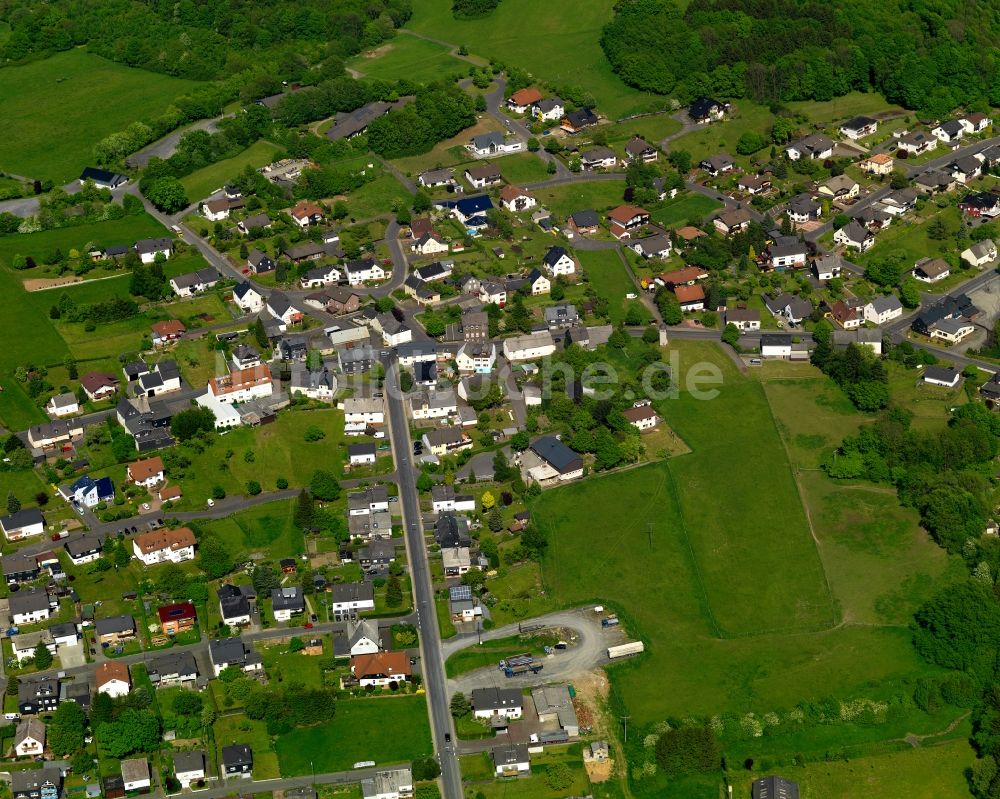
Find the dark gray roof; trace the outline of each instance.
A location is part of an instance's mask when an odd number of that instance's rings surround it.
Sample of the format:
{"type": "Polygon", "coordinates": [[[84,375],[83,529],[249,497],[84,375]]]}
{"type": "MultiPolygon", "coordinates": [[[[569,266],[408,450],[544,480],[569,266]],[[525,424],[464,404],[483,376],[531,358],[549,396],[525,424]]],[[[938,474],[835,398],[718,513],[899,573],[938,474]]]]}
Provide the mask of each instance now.
{"type": "Polygon", "coordinates": [[[791,346],[792,342],[792,337],[790,334],[776,333],[765,333],[760,336],[761,346],[791,346]]]}
{"type": "Polygon", "coordinates": [[[245,744],[233,744],[222,747],[222,755],[223,763],[227,766],[235,766],[250,765],[253,761],[251,748],[245,744]]]}
{"type": "Polygon", "coordinates": [[[9,599],[9,607],[11,614],[19,614],[36,612],[50,608],[49,598],[47,593],[44,589],[34,588],[33,589],[23,590],[12,594],[9,599]]]}
{"type": "Polygon", "coordinates": [[[297,586],[283,586],[283,587],[272,589],[271,595],[273,608],[276,611],[280,610],[299,611],[303,610],[305,606],[304,599],[301,589],[297,586]]]}
{"type": "Polygon", "coordinates": [[[331,598],[334,603],[365,601],[373,601],[374,597],[373,588],[371,583],[363,582],[351,582],[353,583],[334,584],[331,588],[331,598]]]}
{"type": "MultiPolygon", "coordinates": [[[[71,537],[66,541],[64,546],[66,550],[74,559],[100,550],[103,545],[102,537],[98,534],[92,534],[88,533],[78,537],[71,537]]],[[[134,406],[129,405],[130,408],[134,406]]]]}
{"type": "Polygon", "coordinates": [[[96,633],[99,635],[128,632],[135,630],[135,623],[132,615],[120,615],[104,619],[95,620],[94,625],[96,633]]]}
{"type": "Polygon", "coordinates": [[[29,507],[20,509],[14,513],[0,517],[0,522],[5,530],[13,530],[41,523],[44,523],[44,518],[38,507],[29,507]]]}
{"type": "Polygon", "coordinates": [[[173,755],[175,773],[191,772],[193,771],[204,770],[206,760],[204,751],[194,751],[192,752],[178,752],[173,755]]]}
{"type": "Polygon", "coordinates": [[[561,473],[573,471],[582,467],[582,457],[576,453],[554,436],[543,436],[532,443],[531,448],[536,454],[555,469],[561,473]]]}
{"type": "Polygon", "coordinates": [[[923,375],[923,380],[932,380],[950,383],[954,381],[958,373],[954,367],[942,367],[930,365],[925,367],[923,375]]]}
{"type": "Polygon", "coordinates": [[[169,652],[158,656],[151,657],[147,665],[148,674],[169,675],[198,675],[197,663],[192,652],[169,652]]]}
{"type": "Polygon", "coordinates": [[[489,709],[495,710],[521,707],[523,703],[522,690],[515,688],[506,688],[488,687],[473,689],[472,694],[472,705],[476,710],[489,709]]]}
{"type": "Polygon", "coordinates": [[[754,781],[752,788],[752,799],[799,799],[799,789],[798,784],[779,776],[768,776],[754,781]]]}

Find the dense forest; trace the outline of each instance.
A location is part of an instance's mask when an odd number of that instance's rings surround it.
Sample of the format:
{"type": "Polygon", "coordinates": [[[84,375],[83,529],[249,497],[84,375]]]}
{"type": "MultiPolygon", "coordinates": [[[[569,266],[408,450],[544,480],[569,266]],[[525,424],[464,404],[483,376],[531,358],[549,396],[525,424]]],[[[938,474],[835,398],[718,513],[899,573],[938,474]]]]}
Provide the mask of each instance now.
{"type": "Polygon", "coordinates": [[[693,0],[682,12],[673,0],[619,0],[615,17],[605,28],[601,44],[614,69],[629,84],[687,102],[703,93],[728,99],[746,97],[761,101],[828,100],[854,90],[881,92],[888,101],[934,116],[943,116],[957,106],[974,107],[1000,103],[1000,16],[989,0],[846,0],[836,3],[819,3],[812,0],[693,0]]]}
{"type": "Polygon", "coordinates": [[[0,0],[0,18],[11,24],[11,34],[0,53],[4,58],[16,61],[33,54],[65,49],[84,44],[93,52],[123,64],[192,79],[216,79],[261,66],[262,59],[285,79],[311,82],[302,55],[314,64],[326,58],[342,59],[383,42],[410,17],[409,0],[269,0],[224,0],[215,3],[202,0],[148,0],[53,0],[44,4],[31,0],[0,0]]]}

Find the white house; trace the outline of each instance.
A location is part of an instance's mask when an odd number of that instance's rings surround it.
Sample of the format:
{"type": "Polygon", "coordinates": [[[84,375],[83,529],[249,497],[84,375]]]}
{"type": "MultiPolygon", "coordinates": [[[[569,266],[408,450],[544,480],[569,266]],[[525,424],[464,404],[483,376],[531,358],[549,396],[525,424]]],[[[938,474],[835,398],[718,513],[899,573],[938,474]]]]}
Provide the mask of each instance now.
{"type": "Polygon", "coordinates": [[[411,245],[411,251],[420,255],[427,256],[449,252],[449,243],[433,232],[428,232],[415,241],[411,245]]]}
{"type": "Polygon", "coordinates": [[[105,660],[98,665],[95,674],[95,688],[100,693],[104,693],[113,698],[125,696],[131,691],[131,682],[128,667],[125,663],[115,660],[105,660]]]}
{"type": "Polygon", "coordinates": [[[352,657],[350,666],[353,676],[357,679],[360,686],[386,687],[393,683],[402,683],[411,679],[412,671],[407,653],[400,651],[380,652],[352,657]]]}
{"type": "Polygon", "coordinates": [[[177,752],[173,754],[174,772],[175,777],[184,789],[190,788],[191,784],[205,778],[205,753],[201,751],[177,752]]]}
{"type": "Polygon", "coordinates": [[[575,270],[575,261],[564,248],[557,246],[553,246],[546,253],[542,261],[543,269],[553,276],[568,275],[574,274],[575,270]]]}
{"type": "Polygon", "coordinates": [[[233,288],[233,299],[236,305],[245,313],[258,313],[264,308],[264,296],[259,292],[248,282],[244,282],[233,288]]]}
{"type": "Polygon", "coordinates": [[[834,143],[830,138],[822,134],[812,134],[788,146],[784,152],[790,160],[799,160],[803,158],[815,160],[823,160],[831,157],[834,143]]]}
{"type": "Polygon", "coordinates": [[[536,206],[537,202],[536,198],[523,189],[512,185],[507,185],[500,191],[500,198],[502,206],[507,210],[511,212],[519,212],[527,210],[536,206]]]}
{"type": "Polygon", "coordinates": [[[541,99],[532,106],[532,114],[539,119],[546,121],[559,121],[565,114],[565,107],[563,101],[557,97],[541,99]]]}
{"type": "Polygon", "coordinates": [[[124,788],[126,792],[148,791],[151,786],[151,782],[148,761],[144,758],[136,758],[121,761],[121,773],[124,784],[124,788]]]}
{"type": "Polygon", "coordinates": [[[153,457],[136,461],[127,465],[127,477],[130,482],[150,489],[164,480],[164,465],[162,460],[158,455],[153,457]]]}
{"type": "Polygon", "coordinates": [[[950,276],[950,266],[947,261],[940,258],[924,258],[917,262],[912,272],[912,276],[919,281],[926,283],[935,283],[945,279],[950,276]]]}
{"type": "Polygon", "coordinates": [[[877,120],[866,116],[858,116],[842,124],[839,129],[840,134],[854,140],[866,137],[874,134],[877,130],[878,123],[877,120]]]}
{"type": "Polygon", "coordinates": [[[530,758],[527,744],[522,743],[497,746],[491,750],[491,754],[497,776],[510,776],[530,772],[530,758]]]}
{"type": "Polygon", "coordinates": [[[44,533],[44,518],[38,507],[27,507],[8,515],[0,516],[0,529],[8,541],[14,541],[44,533]]]}
{"type": "Polygon", "coordinates": [[[880,325],[901,317],[903,313],[903,307],[899,299],[894,295],[881,295],[874,298],[864,306],[864,317],[865,321],[880,325]]]}
{"type": "Polygon", "coordinates": [[[482,280],[478,296],[481,303],[488,304],[494,304],[502,307],[506,304],[507,292],[505,284],[499,281],[493,280],[482,280]]]}
{"type": "Polygon", "coordinates": [[[369,259],[361,261],[351,261],[346,264],[345,269],[346,275],[349,285],[354,286],[360,285],[367,282],[384,280],[386,276],[385,270],[373,260],[369,259]]]}
{"type": "Polygon", "coordinates": [[[378,398],[356,397],[350,397],[343,400],[345,429],[365,428],[370,425],[383,425],[385,421],[385,411],[384,400],[378,398]]]}
{"type": "Polygon", "coordinates": [[[334,266],[322,266],[314,269],[311,269],[300,278],[300,285],[302,289],[319,288],[337,283],[341,280],[342,274],[340,270],[334,266]]]}
{"type": "Polygon", "coordinates": [[[761,319],[760,312],[754,309],[738,308],[726,309],[725,316],[726,325],[731,324],[741,331],[755,331],[761,329],[761,319]]]}
{"type": "Polygon", "coordinates": [[[371,465],[375,464],[377,457],[376,445],[372,443],[363,443],[348,445],[348,450],[349,462],[351,466],[360,465],[371,465]]]}
{"type": "Polygon", "coordinates": [[[68,392],[67,393],[57,394],[51,397],[45,407],[46,413],[57,418],[72,415],[79,412],[80,408],[75,394],[68,392]]]}
{"type": "Polygon", "coordinates": [[[762,334],[760,343],[761,349],[761,354],[763,358],[780,358],[785,359],[790,358],[791,353],[792,339],[791,335],[787,334],[762,334]]]}
{"type": "Polygon", "coordinates": [[[643,403],[638,403],[633,407],[623,411],[623,415],[630,424],[641,432],[655,428],[658,424],[660,419],[651,405],[647,402],[643,403]]]}
{"type": "Polygon", "coordinates": [[[228,403],[241,403],[257,398],[270,397],[273,392],[273,384],[270,370],[267,364],[260,365],[243,369],[235,369],[228,374],[210,379],[208,385],[208,393],[216,400],[228,403]]]}
{"type": "Polygon", "coordinates": [[[927,366],[922,376],[922,383],[949,388],[955,388],[958,384],[961,378],[961,373],[953,367],[947,367],[927,366]]]}
{"type": "Polygon", "coordinates": [[[362,799],[405,799],[412,796],[414,792],[412,773],[408,767],[376,772],[373,777],[363,780],[361,784],[362,794],[362,799]]]}
{"type": "Polygon", "coordinates": [[[478,719],[489,719],[496,717],[512,720],[520,719],[523,714],[523,696],[520,688],[508,688],[489,687],[473,689],[471,699],[474,717],[478,719]]]}
{"type": "Polygon", "coordinates": [[[493,371],[496,359],[496,345],[491,342],[466,342],[461,345],[456,356],[456,364],[459,372],[468,373],[488,374],[493,371]]]}
{"type": "Polygon", "coordinates": [[[158,255],[162,255],[164,259],[169,259],[173,250],[173,240],[169,238],[157,238],[137,241],[135,245],[135,250],[143,264],[150,264],[154,262],[158,255]]]}
{"type": "Polygon", "coordinates": [[[50,618],[52,611],[51,601],[47,592],[43,589],[34,588],[20,591],[11,595],[9,602],[9,609],[12,623],[17,626],[39,622],[50,618]]]}
{"type": "Polygon", "coordinates": [[[526,335],[512,337],[504,340],[503,345],[504,356],[509,362],[535,360],[551,355],[556,351],[555,343],[550,332],[546,330],[526,335]]]}
{"type": "Polygon", "coordinates": [[[190,528],[181,527],[172,530],[164,528],[139,534],[133,540],[133,550],[135,557],[141,561],[146,567],[165,562],[180,563],[194,558],[196,539],[190,528]]]}
{"type": "Polygon", "coordinates": [[[487,157],[493,155],[502,155],[522,151],[525,147],[524,143],[515,139],[507,140],[502,132],[492,132],[478,135],[472,138],[467,147],[478,157],[487,157]]]}
{"type": "Polygon", "coordinates": [[[473,512],[476,508],[475,498],[471,495],[457,495],[453,487],[447,484],[433,485],[431,495],[433,512],[438,514],[446,511],[467,512],[473,512]]]}
{"type": "Polygon", "coordinates": [[[963,138],[965,132],[965,128],[959,120],[951,120],[940,124],[931,130],[931,134],[944,143],[950,143],[958,141],[963,138]]]}
{"type": "Polygon", "coordinates": [[[457,394],[453,388],[441,390],[433,390],[411,397],[409,402],[410,414],[414,420],[433,419],[443,419],[457,414],[458,409],[457,400],[457,394]]]}
{"type": "Polygon", "coordinates": [[[991,239],[985,239],[964,250],[961,254],[961,258],[971,265],[980,268],[989,264],[996,260],[998,255],[997,245],[991,239]]]}
{"type": "Polygon", "coordinates": [[[344,620],[357,618],[358,613],[375,609],[372,583],[347,583],[335,584],[331,586],[331,609],[335,620],[344,620]]]}
{"type": "Polygon", "coordinates": [[[45,749],[46,731],[45,725],[40,719],[32,717],[23,719],[17,724],[14,740],[14,750],[17,757],[38,757],[42,755],[45,749]]]}
{"type": "Polygon", "coordinates": [[[951,343],[957,343],[973,333],[975,329],[973,324],[964,319],[945,319],[932,324],[929,329],[929,334],[931,339],[939,339],[951,343]]]}
{"type": "Polygon", "coordinates": [[[853,220],[834,232],[834,239],[835,243],[863,252],[871,248],[875,242],[875,237],[873,233],[855,220],[853,220]]]}

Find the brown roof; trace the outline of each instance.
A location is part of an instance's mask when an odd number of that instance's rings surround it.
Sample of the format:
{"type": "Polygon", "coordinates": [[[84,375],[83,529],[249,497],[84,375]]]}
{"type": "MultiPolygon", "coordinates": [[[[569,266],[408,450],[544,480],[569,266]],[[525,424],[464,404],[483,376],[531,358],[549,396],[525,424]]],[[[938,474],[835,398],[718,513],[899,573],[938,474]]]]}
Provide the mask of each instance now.
{"type": "Polygon", "coordinates": [[[634,136],[626,145],[625,148],[626,152],[638,155],[643,153],[652,148],[647,141],[638,136],[634,136]]]}
{"type": "Polygon", "coordinates": [[[771,181],[767,178],[758,176],[744,176],[738,180],[738,185],[749,188],[760,188],[771,181]]]}
{"type": "Polygon", "coordinates": [[[687,241],[690,241],[706,235],[705,232],[692,226],[684,226],[675,231],[676,235],[687,241]]]}
{"type": "Polygon", "coordinates": [[[893,158],[885,153],[876,153],[865,160],[878,164],[887,164],[893,162],[893,158]]]}
{"type": "Polygon", "coordinates": [[[916,268],[928,277],[932,278],[942,275],[946,272],[950,271],[951,267],[947,262],[942,259],[939,258],[935,259],[930,259],[916,265],[916,268]]]}
{"type": "Polygon", "coordinates": [[[271,382],[272,376],[268,364],[261,364],[256,366],[234,370],[227,375],[209,379],[209,390],[216,396],[237,391],[249,387],[271,382]]]}
{"type": "Polygon", "coordinates": [[[705,294],[701,285],[679,285],[674,288],[675,295],[679,302],[683,303],[688,302],[692,302],[705,299],[705,294]]]}
{"type": "Polygon", "coordinates": [[[182,492],[179,486],[173,485],[163,487],[159,492],[159,497],[161,501],[175,500],[181,498],[182,492]]]}
{"type": "Polygon", "coordinates": [[[96,668],[96,685],[98,688],[114,680],[119,680],[127,684],[131,684],[127,665],[120,661],[108,660],[103,662],[96,668]]]}
{"type": "Polygon", "coordinates": [[[735,209],[727,210],[719,214],[717,218],[722,223],[728,228],[732,228],[749,222],[752,218],[750,212],[744,208],[737,208],[735,209]]]}
{"type": "Polygon", "coordinates": [[[177,550],[196,545],[196,540],[194,534],[190,528],[182,527],[174,530],[164,528],[157,530],[137,535],[134,540],[142,553],[146,554],[167,549],[177,550]]]}
{"type": "Polygon", "coordinates": [[[117,378],[111,375],[100,372],[90,372],[82,376],[80,381],[85,390],[91,393],[95,393],[105,387],[117,388],[119,382],[117,378]]]}
{"type": "Polygon", "coordinates": [[[427,217],[419,217],[411,220],[410,225],[412,234],[415,239],[419,239],[424,235],[430,233],[434,233],[432,220],[427,217]]]}
{"type": "Polygon", "coordinates": [[[164,471],[164,464],[160,456],[155,456],[144,460],[137,461],[128,465],[127,471],[130,479],[136,482],[142,482],[164,471]]]}
{"type": "Polygon", "coordinates": [[[516,106],[525,106],[530,105],[542,99],[542,94],[537,88],[531,87],[516,91],[512,94],[510,99],[516,106]]]}
{"type": "Polygon", "coordinates": [[[323,217],[323,210],[316,204],[312,202],[303,200],[297,203],[290,212],[293,217],[309,217],[317,214],[323,217]]]}
{"type": "Polygon", "coordinates": [[[630,408],[623,411],[623,415],[629,422],[634,423],[650,418],[654,418],[657,414],[651,405],[630,408]]]}
{"type": "Polygon", "coordinates": [[[185,332],[186,328],[180,321],[171,319],[157,322],[152,325],[152,331],[161,337],[173,335],[179,335],[185,332]]]}
{"type": "Polygon", "coordinates": [[[511,185],[505,185],[500,193],[501,200],[510,201],[522,196],[531,196],[524,189],[511,185]]]}
{"type": "Polygon", "coordinates": [[[500,177],[500,171],[497,166],[488,164],[478,166],[467,169],[467,173],[471,178],[479,180],[494,177],[500,177]]]}
{"type": "Polygon", "coordinates": [[[411,671],[408,655],[402,651],[394,652],[380,652],[372,654],[355,656],[351,658],[351,670],[355,677],[360,678],[369,675],[386,674],[401,674],[409,676],[411,671]]]}
{"type": "Polygon", "coordinates": [[[634,217],[643,215],[648,216],[649,212],[640,207],[631,205],[621,205],[609,211],[608,218],[614,221],[625,224],[632,220],[634,217]]]}
{"type": "Polygon", "coordinates": [[[734,308],[726,310],[726,321],[740,322],[759,321],[761,320],[760,312],[754,309],[740,308],[734,308]]]}
{"type": "Polygon", "coordinates": [[[688,266],[678,270],[660,275],[660,278],[666,285],[679,285],[692,282],[707,277],[708,274],[706,270],[700,267],[692,266],[688,266]]]}

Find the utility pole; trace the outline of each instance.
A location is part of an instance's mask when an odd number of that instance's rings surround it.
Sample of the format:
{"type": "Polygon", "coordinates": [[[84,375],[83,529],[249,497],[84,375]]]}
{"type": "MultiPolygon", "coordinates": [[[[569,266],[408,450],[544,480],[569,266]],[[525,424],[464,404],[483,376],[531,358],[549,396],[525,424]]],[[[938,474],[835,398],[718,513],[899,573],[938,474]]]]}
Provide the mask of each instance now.
{"type": "Polygon", "coordinates": [[[650,549],[652,549],[653,523],[649,522],[647,525],[647,532],[649,544],[650,549]]]}
{"type": "Polygon", "coordinates": [[[623,722],[624,726],[624,739],[623,743],[627,744],[627,721],[631,717],[627,715],[622,717],[623,722]]]}

